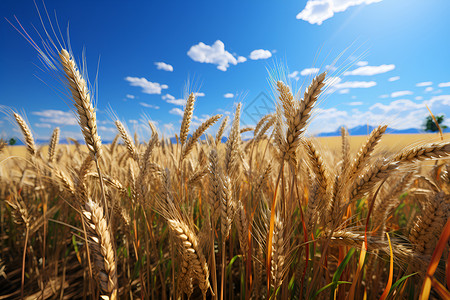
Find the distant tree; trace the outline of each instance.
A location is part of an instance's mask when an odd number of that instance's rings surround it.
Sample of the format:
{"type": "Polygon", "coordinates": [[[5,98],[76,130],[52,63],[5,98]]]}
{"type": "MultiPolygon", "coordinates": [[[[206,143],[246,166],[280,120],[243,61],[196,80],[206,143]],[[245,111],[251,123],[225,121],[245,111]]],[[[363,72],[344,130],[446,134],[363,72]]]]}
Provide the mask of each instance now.
{"type": "Polygon", "coordinates": [[[9,140],[9,145],[15,145],[17,143],[17,139],[16,138],[12,138],[10,139],[9,140]]]}
{"type": "MultiPolygon", "coordinates": [[[[436,124],[431,115],[426,117],[424,124],[424,128],[426,132],[435,132],[439,131],[438,126],[437,128],[436,124]]],[[[442,130],[447,128],[447,126],[441,124],[443,123],[445,118],[444,115],[439,115],[441,116],[435,116],[436,120],[442,130]]]]}

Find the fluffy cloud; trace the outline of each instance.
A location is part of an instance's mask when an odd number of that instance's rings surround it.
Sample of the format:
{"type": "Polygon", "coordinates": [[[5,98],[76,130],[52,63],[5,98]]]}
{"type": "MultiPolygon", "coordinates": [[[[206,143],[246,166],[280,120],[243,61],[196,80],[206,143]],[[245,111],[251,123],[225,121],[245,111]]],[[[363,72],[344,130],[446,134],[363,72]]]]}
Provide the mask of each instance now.
{"type": "Polygon", "coordinates": [[[213,45],[207,45],[201,42],[196,45],[192,45],[187,54],[191,59],[197,62],[204,63],[208,63],[217,65],[217,68],[222,71],[226,71],[230,64],[236,65],[247,60],[243,57],[239,57],[237,59],[229,52],[225,50],[225,47],[223,42],[219,40],[216,40],[213,45]]]}
{"type": "Polygon", "coordinates": [[[421,82],[416,84],[417,87],[421,87],[430,86],[433,84],[431,81],[426,81],[428,82],[421,82]]]}
{"type": "Polygon", "coordinates": [[[171,114],[182,116],[184,115],[184,114],[183,110],[182,110],[178,108],[173,108],[168,112],[171,114]]]}
{"type": "Polygon", "coordinates": [[[126,94],[126,98],[131,99],[135,99],[135,96],[130,94],[126,94]]]}
{"type": "Polygon", "coordinates": [[[36,123],[34,124],[36,127],[43,128],[51,128],[52,126],[50,124],[46,123],[36,123]]]}
{"type": "Polygon", "coordinates": [[[305,76],[311,75],[315,75],[317,72],[318,74],[319,68],[306,68],[304,69],[300,72],[300,75],[305,76]]]}
{"type": "Polygon", "coordinates": [[[78,125],[77,119],[76,118],[72,112],[70,111],[65,112],[60,110],[41,110],[43,111],[38,111],[32,112],[32,114],[40,117],[39,121],[43,123],[57,124],[64,125],[78,125]]]}
{"type": "Polygon", "coordinates": [[[196,96],[194,97],[204,97],[205,95],[205,93],[201,92],[197,92],[193,94],[196,96]]]}
{"type": "Polygon", "coordinates": [[[422,96],[419,96],[415,97],[415,100],[423,100],[423,97],[422,96]]]}
{"type": "Polygon", "coordinates": [[[300,77],[299,76],[299,72],[297,71],[295,71],[293,72],[289,74],[288,73],[288,78],[291,78],[297,81],[298,81],[300,77]]]}
{"type": "Polygon", "coordinates": [[[162,70],[166,71],[173,72],[173,66],[169,64],[162,62],[155,62],[155,64],[158,70],[162,70]]]}
{"type": "Polygon", "coordinates": [[[167,95],[163,95],[162,98],[164,100],[174,100],[175,98],[175,97],[169,94],[165,94],[167,95]]]}
{"type": "Polygon", "coordinates": [[[356,65],[360,67],[362,67],[368,65],[368,62],[366,61],[360,61],[356,62],[356,65]]]}
{"type": "Polygon", "coordinates": [[[338,83],[333,86],[337,88],[339,89],[354,88],[368,88],[372,87],[376,85],[376,82],[374,81],[346,81],[348,82],[338,83]]]}
{"type": "Polygon", "coordinates": [[[429,87],[431,86],[427,87],[426,86],[425,92],[429,92],[433,91],[433,87],[429,87]]]}
{"type": "Polygon", "coordinates": [[[396,81],[400,79],[400,76],[393,76],[395,77],[391,77],[387,80],[391,82],[396,81]]]}
{"type": "Polygon", "coordinates": [[[266,59],[271,57],[272,55],[272,53],[270,51],[261,49],[256,49],[258,50],[253,50],[250,54],[249,58],[253,60],[266,59]]]}
{"type": "Polygon", "coordinates": [[[141,78],[128,76],[124,79],[129,82],[131,86],[135,86],[140,87],[142,88],[142,92],[148,94],[161,94],[162,89],[168,89],[168,86],[164,84],[161,84],[148,81],[147,79],[143,77],[141,78]]]}
{"type": "Polygon", "coordinates": [[[234,98],[234,94],[232,93],[226,93],[225,95],[224,93],[224,98],[234,98]]]}
{"type": "Polygon", "coordinates": [[[441,87],[450,87],[450,82],[445,82],[443,83],[439,83],[438,86],[441,87]]]}
{"type": "Polygon", "coordinates": [[[140,102],[139,104],[144,107],[149,108],[158,109],[161,107],[153,105],[143,102],[140,102]]]}
{"type": "Polygon", "coordinates": [[[186,100],[184,99],[177,99],[173,96],[169,94],[165,94],[167,95],[163,95],[162,98],[164,100],[168,103],[180,106],[184,106],[186,104],[186,100]]]}
{"type": "Polygon", "coordinates": [[[409,95],[412,95],[413,93],[412,91],[406,90],[404,91],[399,91],[391,93],[390,97],[391,96],[393,98],[409,95]]]}
{"type": "Polygon", "coordinates": [[[356,106],[363,105],[363,102],[357,101],[355,102],[350,102],[349,105],[352,106],[356,106]]]}
{"type": "Polygon", "coordinates": [[[347,89],[342,89],[337,92],[340,94],[348,94],[350,91],[350,89],[346,88],[347,89]]]}
{"type": "Polygon", "coordinates": [[[321,25],[323,21],[324,21],[334,16],[335,13],[345,11],[348,7],[364,4],[369,4],[377,2],[381,2],[383,0],[308,0],[304,9],[298,14],[297,14],[296,18],[309,22],[310,24],[314,24],[321,25]]]}
{"type": "Polygon", "coordinates": [[[345,72],[344,75],[351,75],[370,76],[385,73],[391,71],[395,69],[395,65],[393,64],[388,64],[390,65],[382,64],[384,65],[376,66],[363,66],[358,68],[354,70],[345,72]]]}

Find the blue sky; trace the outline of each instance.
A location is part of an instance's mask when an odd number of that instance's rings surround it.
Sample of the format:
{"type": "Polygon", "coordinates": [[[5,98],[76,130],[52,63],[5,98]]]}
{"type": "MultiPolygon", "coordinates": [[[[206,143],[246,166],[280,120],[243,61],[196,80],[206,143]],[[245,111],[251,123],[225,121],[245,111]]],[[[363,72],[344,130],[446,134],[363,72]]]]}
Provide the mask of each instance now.
{"type": "MultiPolygon", "coordinates": [[[[342,124],[350,128],[359,125],[386,123],[394,128],[420,128],[427,113],[426,104],[436,114],[444,114],[450,118],[450,36],[449,1],[427,0],[325,0],[291,1],[45,1],[52,20],[55,10],[64,35],[68,24],[71,45],[78,62],[85,50],[89,79],[94,82],[98,70],[97,104],[100,136],[108,141],[116,134],[109,106],[131,131],[137,131],[143,137],[149,137],[144,121],[146,116],[155,121],[163,134],[170,136],[179,130],[185,87],[198,94],[195,110],[194,125],[215,113],[232,114],[236,101],[244,104],[243,125],[254,125],[255,117],[275,108],[268,70],[283,72],[296,90],[305,87],[317,72],[328,69],[333,82],[323,95],[308,130],[311,134],[334,131],[342,124]]],[[[0,23],[0,104],[25,113],[37,138],[47,139],[54,127],[59,126],[63,136],[82,138],[69,100],[56,91],[63,87],[51,74],[44,72],[36,52],[4,18],[14,22],[15,15],[28,32],[38,41],[33,25],[42,33],[38,15],[33,1],[1,0],[0,5],[1,18],[0,23]]],[[[20,136],[7,118],[0,116],[0,137],[20,136]]],[[[37,1],[42,13],[42,2],[37,1]]]]}

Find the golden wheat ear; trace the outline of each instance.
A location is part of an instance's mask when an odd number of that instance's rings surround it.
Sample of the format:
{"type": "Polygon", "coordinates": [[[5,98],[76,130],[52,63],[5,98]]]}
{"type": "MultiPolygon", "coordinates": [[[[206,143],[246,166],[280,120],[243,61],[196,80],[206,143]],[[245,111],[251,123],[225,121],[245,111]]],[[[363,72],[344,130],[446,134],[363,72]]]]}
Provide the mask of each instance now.
{"type": "Polygon", "coordinates": [[[180,134],[179,139],[182,146],[183,146],[187,139],[188,134],[189,130],[190,124],[193,114],[195,99],[196,99],[194,93],[191,93],[188,98],[186,104],[182,121],[180,129],[180,134]]]}
{"type": "Polygon", "coordinates": [[[101,298],[110,297],[107,299],[116,299],[118,290],[117,279],[117,274],[115,253],[113,243],[113,237],[104,215],[103,208],[101,207],[95,202],[90,199],[85,203],[85,207],[83,211],[84,219],[87,229],[88,227],[89,246],[94,256],[95,267],[99,275],[100,286],[102,294],[101,298]]]}
{"type": "Polygon", "coordinates": [[[36,155],[37,151],[37,148],[31,131],[29,127],[23,118],[19,114],[15,113],[13,115],[16,121],[19,126],[22,133],[25,139],[26,144],[28,153],[32,156],[36,155]]]}
{"type": "Polygon", "coordinates": [[[53,132],[51,137],[49,146],[48,155],[48,161],[49,163],[53,163],[54,160],[56,147],[59,141],[60,130],[59,127],[56,127],[53,132]]]}
{"type": "Polygon", "coordinates": [[[74,60],[66,49],[62,49],[59,55],[60,61],[66,76],[67,84],[71,92],[74,105],[77,111],[78,121],[87,146],[91,154],[94,158],[99,159],[102,154],[102,146],[100,136],[98,135],[97,128],[96,114],[86,80],[82,76],[74,60]]]}

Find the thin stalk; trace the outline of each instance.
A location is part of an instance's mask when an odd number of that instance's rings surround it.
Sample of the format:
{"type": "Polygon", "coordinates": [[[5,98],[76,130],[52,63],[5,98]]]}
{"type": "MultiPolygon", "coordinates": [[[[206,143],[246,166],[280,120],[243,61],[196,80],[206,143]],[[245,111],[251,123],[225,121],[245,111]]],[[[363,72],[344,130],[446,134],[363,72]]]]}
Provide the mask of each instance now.
{"type": "Polygon", "coordinates": [[[213,217],[211,215],[211,225],[212,223],[211,233],[212,237],[211,238],[211,247],[212,263],[211,274],[213,283],[214,293],[213,299],[217,299],[217,277],[216,266],[215,251],[214,246],[215,234],[214,229],[215,231],[215,221],[213,217]]]}
{"type": "Polygon", "coordinates": [[[226,254],[225,250],[226,241],[224,236],[222,236],[222,260],[221,281],[221,285],[220,300],[223,300],[225,296],[225,291],[224,293],[225,285],[225,266],[226,254]]]}
{"type": "Polygon", "coordinates": [[[23,252],[22,265],[21,284],[21,299],[24,299],[24,286],[25,268],[26,252],[28,240],[29,234],[29,226],[27,223],[26,227],[26,231],[24,248],[23,252]]]}

